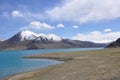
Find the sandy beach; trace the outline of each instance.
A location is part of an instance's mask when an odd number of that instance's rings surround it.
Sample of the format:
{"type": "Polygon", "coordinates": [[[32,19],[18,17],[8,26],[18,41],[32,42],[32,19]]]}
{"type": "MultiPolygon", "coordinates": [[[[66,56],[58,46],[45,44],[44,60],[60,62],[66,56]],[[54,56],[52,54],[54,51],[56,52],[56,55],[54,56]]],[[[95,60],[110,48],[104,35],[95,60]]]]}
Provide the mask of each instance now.
{"type": "Polygon", "coordinates": [[[86,51],[68,52],[52,53],[44,54],[40,54],[28,56],[22,57],[25,58],[34,58],[51,59],[63,61],[65,62],[60,64],[55,65],[40,69],[32,71],[19,74],[12,76],[4,80],[120,80],[120,48],[111,48],[113,49],[96,50],[90,51],[86,51]]]}

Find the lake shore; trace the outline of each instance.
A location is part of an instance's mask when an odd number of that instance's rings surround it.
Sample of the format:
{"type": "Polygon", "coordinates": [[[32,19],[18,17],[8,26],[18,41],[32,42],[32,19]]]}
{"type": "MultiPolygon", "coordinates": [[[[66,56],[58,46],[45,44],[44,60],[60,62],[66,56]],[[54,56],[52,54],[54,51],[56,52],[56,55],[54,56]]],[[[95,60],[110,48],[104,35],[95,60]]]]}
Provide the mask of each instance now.
{"type": "Polygon", "coordinates": [[[31,58],[49,59],[53,59],[55,60],[66,61],[63,63],[55,65],[40,69],[24,73],[15,75],[5,79],[6,80],[120,80],[120,62],[119,64],[120,58],[120,48],[110,48],[112,49],[97,50],[85,51],[67,52],[63,52],[43,54],[39,54],[28,56],[23,57],[26,58],[31,58]]]}

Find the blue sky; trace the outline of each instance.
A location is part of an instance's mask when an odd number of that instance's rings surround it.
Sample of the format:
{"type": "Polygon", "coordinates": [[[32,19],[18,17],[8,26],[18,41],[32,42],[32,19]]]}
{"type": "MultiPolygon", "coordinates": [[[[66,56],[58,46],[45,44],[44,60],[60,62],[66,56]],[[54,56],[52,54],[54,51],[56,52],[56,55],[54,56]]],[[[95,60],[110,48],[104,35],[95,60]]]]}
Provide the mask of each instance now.
{"type": "Polygon", "coordinates": [[[30,30],[37,33],[43,33],[48,34],[52,33],[65,38],[69,38],[79,40],[97,42],[110,42],[115,40],[120,37],[120,0],[114,1],[116,0],[104,0],[104,2],[103,2],[100,0],[54,0],[0,0],[0,39],[5,39],[10,37],[21,30],[30,30]]]}

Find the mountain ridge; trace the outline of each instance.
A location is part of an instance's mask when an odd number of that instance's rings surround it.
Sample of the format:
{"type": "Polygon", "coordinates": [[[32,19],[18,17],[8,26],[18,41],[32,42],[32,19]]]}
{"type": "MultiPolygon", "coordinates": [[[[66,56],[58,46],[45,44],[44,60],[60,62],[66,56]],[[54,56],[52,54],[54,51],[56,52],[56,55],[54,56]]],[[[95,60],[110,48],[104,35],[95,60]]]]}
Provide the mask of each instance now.
{"type": "Polygon", "coordinates": [[[111,43],[106,47],[108,48],[115,48],[120,47],[120,38],[117,39],[117,40],[111,43]]]}
{"type": "Polygon", "coordinates": [[[62,38],[54,34],[46,34],[40,33],[38,34],[28,30],[24,30],[26,31],[21,31],[16,34],[12,37],[10,38],[14,38],[14,37],[18,39],[19,41],[30,40],[34,40],[36,39],[41,40],[38,38],[48,39],[49,40],[58,41],[62,40],[62,38]]]}
{"type": "Polygon", "coordinates": [[[4,41],[1,41],[0,44],[0,50],[22,50],[26,49],[24,50],[29,49],[46,49],[61,48],[79,48],[94,47],[102,47],[107,45],[102,44],[98,44],[90,42],[84,41],[73,40],[69,39],[65,39],[54,34],[45,34],[41,33],[39,34],[26,30],[28,31],[21,31],[14,35],[10,38],[4,41]]]}

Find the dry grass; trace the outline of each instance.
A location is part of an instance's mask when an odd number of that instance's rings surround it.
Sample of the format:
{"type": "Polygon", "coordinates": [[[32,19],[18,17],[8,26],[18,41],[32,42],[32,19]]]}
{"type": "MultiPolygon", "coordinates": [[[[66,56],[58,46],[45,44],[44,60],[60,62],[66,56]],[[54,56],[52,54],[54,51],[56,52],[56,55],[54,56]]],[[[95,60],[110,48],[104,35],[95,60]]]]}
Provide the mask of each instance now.
{"type": "Polygon", "coordinates": [[[90,51],[86,51],[68,52],[53,53],[45,54],[41,54],[29,56],[26,58],[43,58],[52,59],[61,60],[65,60],[65,62],[61,64],[56,65],[45,68],[30,72],[17,75],[14,76],[6,80],[120,80],[120,48],[113,48],[111,49],[98,50],[90,51]]]}

